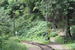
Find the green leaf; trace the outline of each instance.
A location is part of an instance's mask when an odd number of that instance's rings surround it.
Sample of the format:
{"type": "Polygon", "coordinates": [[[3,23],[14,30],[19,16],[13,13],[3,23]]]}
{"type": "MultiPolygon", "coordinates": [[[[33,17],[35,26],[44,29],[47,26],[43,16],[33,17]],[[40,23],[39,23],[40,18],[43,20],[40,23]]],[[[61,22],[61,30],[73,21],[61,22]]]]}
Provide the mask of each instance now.
{"type": "Polygon", "coordinates": [[[38,9],[38,7],[34,7],[33,10],[34,11],[36,9],[38,9]]]}
{"type": "Polygon", "coordinates": [[[59,8],[61,8],[60,4],[57,4],[56,6],[57,10],[59,8]]]}
{"type": "Polygon", "coordinates": [[[68,13],[68,11],[66,11],[65,10],[64,15],[67,15],[68,13]]]}
{"type": "Polygon", "coordinates": [[[69,7],[69,9],[73,9],[73,7],[69,7]]]}
{"type": "Polygon", "coordinates": [[[56,4],[56,1],[53,1],[53,4],[56,4]]]}

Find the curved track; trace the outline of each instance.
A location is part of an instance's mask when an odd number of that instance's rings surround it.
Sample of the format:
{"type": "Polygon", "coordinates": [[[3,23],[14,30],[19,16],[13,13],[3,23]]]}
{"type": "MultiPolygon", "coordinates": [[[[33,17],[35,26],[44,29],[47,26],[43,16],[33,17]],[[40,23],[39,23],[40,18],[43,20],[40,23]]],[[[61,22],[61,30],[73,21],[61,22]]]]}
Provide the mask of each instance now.
{"type": "Polygon", "coordinates": [[[22,42],[30,44],[35,45],[41,48],[41,50],[56,50],[51,47],[47,45],[41,44],[36,42],[28,41],[22,41],[22,42]]]}

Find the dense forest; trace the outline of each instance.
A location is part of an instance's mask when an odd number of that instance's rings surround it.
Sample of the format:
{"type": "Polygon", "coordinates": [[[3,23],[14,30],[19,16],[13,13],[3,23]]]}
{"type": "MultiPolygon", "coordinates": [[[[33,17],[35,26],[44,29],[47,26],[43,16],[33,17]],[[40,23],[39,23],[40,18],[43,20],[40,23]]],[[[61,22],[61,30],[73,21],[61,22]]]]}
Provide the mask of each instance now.
{"type": "MultiPolygon", "coordinates": [[[[72,46],[71,47],[75,49],[74,45],[75,43],[75,0],[0,0],[0,50],[25,50],[25,49],[27,50],[27,47],[19,42],[21,42],[21,40],[27,40],[27,41],[39,39],[38,40],[40,39],[38,38],[43,39],[43,37],[46,38],[49,36],[46,33],[48,32],[48,28],[53,29],[51,30],[55,30],[55,32],[53,31],[51,31],[50,37],[52,38],[58,35],[58,31],[56,30],[61,30],[65,31],[65,35],[62,37],[67,40],[67,43],[72,43],[72,46]],[[49,25],[51,26],[48,26],[49,25]]],[[[57,39],[60,40],[62,39],[57,39]]],[[[45,41],[44,39],[43,41],[45,41]]]]}

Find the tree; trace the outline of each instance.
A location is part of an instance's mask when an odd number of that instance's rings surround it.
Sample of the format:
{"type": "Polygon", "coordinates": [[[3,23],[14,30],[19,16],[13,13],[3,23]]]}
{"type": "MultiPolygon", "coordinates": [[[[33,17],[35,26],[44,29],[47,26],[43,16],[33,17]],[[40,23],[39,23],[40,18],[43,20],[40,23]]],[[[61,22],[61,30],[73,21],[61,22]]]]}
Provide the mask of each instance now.
{"type": "MultiPolygon", "coordinates": [[[[67,37],[71,37],[71,33],[70,33],[70,21],[69,21],[71,18],[74,18],[72,16],[73,13],[74,13],[75,10],[75,6],[74,6],[75,4],[74,0],[50,0],[49,4],[48,4],[48,17],[50,19],[50,21],[52,21],[52,27],[56,28],[56,23],[59,23],[55,21],[62,21],[65,20],[66,21],[66,34],[67,34],[67,37]]],[[[42,13],[45,16],[46,12],[45,12],[46,11],[46,8],[44,8],[46,5],[47,2],[45,1],[43,1],[41,5],[42,7],[40,8],[42,13]],[[44,5],[45,5],[45,6],[44,5]],[[44,7],[43,6],[44,6],[44,7]]]]}

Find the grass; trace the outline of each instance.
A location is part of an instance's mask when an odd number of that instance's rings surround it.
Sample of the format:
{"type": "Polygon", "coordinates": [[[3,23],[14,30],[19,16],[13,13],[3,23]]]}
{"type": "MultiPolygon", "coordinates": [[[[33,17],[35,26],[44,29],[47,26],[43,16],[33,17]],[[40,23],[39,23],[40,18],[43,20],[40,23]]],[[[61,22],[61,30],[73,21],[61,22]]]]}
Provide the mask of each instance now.
{"type": "Polygon", "coordinates": [[[47,38],[41,37],[39,38],[38,36],[38,38],[33,40],[34,41],[38,42],[39,43],[46,44],[50,44],[52,42],[48,40],[47,42],[46,39],[47,38]]]}
{"type": "MultiPolygon", "coordinates": [[[[63,44],[63,46],[67,47],[72,50],[75,50],[75,40],[71,40],[69,37],[67,43],[63,44]]],[[[64,36],[60,36],[56,38],[55,41],[58,43],[64,43],[64,36]]]]}
{"type": "Polygon", "coordinates": [[[47,44],[53,43],[50,41],[42,41],[44,42],[39,42],[46,45],[47,44]]]}
{"type": "Polygon", "coordinates": [[[58,43],[64,43],[64,37],[62,36],[58,36],[60,37],[55,38],[55,41],[58,43]]]}
{"type": "Polygon", "coordinates": [[[3,45],[2,50],[28,50],[26,46],[20,42],[20,39],[19,41],[17,37],[12,37],[10,38],[9,39],[4,41],[3,45]]]}
{"type": "Polygon", "coordinates": [[[31,41],[33,41],[39,43],[46,44],[50,44],[52,42],[50,41],[51,42],[44,40],[47,38],[43,37],[39,37],[35,38],[32,38],[34,39],[26,38],[20,40],[31,41]]]}

